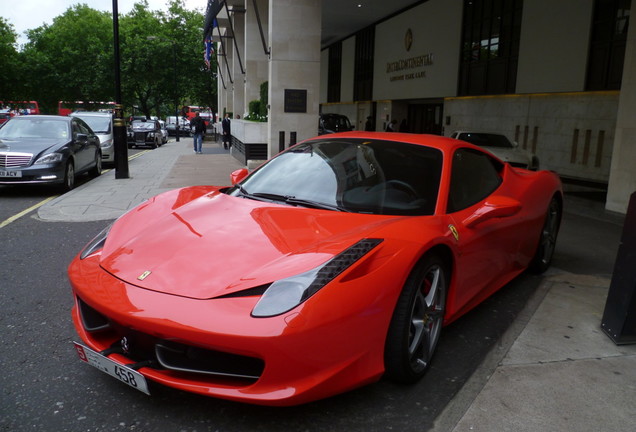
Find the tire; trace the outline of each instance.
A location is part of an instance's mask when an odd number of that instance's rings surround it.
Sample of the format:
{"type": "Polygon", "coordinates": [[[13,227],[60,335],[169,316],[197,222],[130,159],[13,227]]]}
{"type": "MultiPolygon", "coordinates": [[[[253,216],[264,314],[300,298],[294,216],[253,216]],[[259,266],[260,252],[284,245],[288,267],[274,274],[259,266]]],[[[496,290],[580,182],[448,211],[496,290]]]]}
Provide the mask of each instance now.
{"type": "Polygon", "coordinates": [[[156,149],[158,148],[158,141],[155,139],[152,144],[151,147],[151,148],[156,149]]]}
{"type": "Polygon", "coordinates": [[[385,375],[391,380],[402,383],[415,383],[427,372],[442,330],[449,279],[447,266],[437,255],[431,254],[424,257],[417,265],[411,273],[404,286],[395,308],[387,336],[385,351],[385,375]]]}
{"type": "Polygon", "coordinates": [[[541,232],[536,252],[529,266],[529,270],[533,273],[540,274],[546,271],[550,266],[554,252],[561,219],[561,205],[559,200],[555,195],[549,203],[544,223],[541,232]]]}
{"type": "Polygon", "coordinates": [[[100,152],[96,152],[95,159],[95,166],[93,167],[89,173],[90,176],[94,178],[99,176],[101,175],[102,167],[102,160],[100,152]]]}
{"type": "Polygon", "coordinates": [[[65,173],[63,183],[61,187],[63,192],[68,192],[74,188],[75,180],[75,173],[73,161],[69,160],[65,168],[65,173]]]}

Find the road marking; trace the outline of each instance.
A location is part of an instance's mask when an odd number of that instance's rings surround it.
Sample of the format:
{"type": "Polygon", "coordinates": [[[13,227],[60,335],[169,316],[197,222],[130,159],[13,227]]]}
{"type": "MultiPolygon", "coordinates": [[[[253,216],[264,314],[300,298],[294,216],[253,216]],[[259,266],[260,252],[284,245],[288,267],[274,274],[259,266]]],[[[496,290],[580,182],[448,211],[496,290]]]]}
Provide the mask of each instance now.
{"type": "MultiPolygon", "coordinates": [[[[54,195],[30,207],[15,215],[8,218],[0,223],[0,229],[3,228],[18,219],[37,209],[52,200],[60,196],[61,195],[54,195]]],[[[128,157],[128,160],[131,160],[144,154],[151,150],[145,150],[128,157]]],[[[107,170],[102,170],[102,174],[111,171],[112,169],[107,170]]]]}
{"type": "Polygon", "coordinates": [[[0,229],[3,228],[9,224],[22,217],[52,200],[60,195],[56,195],[48,198],[38,203],[7,219],[0,224],[0,229]]]}

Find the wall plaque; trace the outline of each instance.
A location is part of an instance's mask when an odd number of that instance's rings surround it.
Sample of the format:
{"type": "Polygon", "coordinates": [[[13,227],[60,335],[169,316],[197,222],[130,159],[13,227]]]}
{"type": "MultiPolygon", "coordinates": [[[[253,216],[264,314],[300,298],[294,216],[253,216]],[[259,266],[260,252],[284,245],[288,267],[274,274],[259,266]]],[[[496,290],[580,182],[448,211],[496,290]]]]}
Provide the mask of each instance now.
{"type": "Polygon", "coordinates": [[[301,89],[284,89],[284,112],[289,113],[307,113],[307,90],[301,89]]]}

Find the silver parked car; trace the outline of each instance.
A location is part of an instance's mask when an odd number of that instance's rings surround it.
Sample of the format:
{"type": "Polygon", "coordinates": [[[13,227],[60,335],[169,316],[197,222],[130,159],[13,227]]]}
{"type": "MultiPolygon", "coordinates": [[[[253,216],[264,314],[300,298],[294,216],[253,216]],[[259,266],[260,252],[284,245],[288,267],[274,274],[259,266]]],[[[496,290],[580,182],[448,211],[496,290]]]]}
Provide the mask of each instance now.
{"type": "Polygon", "coordinates": [[[508,163],[513,166],[533,170],[539,170],[539,160],[537,156],[519,147],[517,143],[509,140],[505,135],[496,133],[484,132],[462,131],[455,131],[449,137],[462,140],[486,149],[503,161],[508,163]]]}
{"type": "Polygon", "coordinates": [[[85,121],[99,138],[102,155],[102,162],[114,163],[114,148],[113,125],[113,115],[109,112],[98,112],[79,111],[71,113],[70,116],[77,117],[85,121]]]}

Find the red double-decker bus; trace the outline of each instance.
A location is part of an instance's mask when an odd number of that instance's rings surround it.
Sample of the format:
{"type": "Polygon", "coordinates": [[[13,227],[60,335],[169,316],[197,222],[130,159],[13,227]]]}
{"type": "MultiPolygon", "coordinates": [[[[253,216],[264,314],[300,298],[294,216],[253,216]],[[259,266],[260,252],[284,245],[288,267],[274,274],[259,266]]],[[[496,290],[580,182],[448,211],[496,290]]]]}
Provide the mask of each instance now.
{"type": "Polygon", "coordinates": [[[201,117],[203,118],[207,127],[209,127],[211,122],[212,124],[215,122],[214,115],[208,107],[192,106],[183,106],[181,113],[182,117],[186,117],[188,121],[191,121],[195,116],[198,111],[201,117]]]}
{"type": "Polygon", "coordinates": [[[0,112],[9,112],[12,116],[15,115],[40,114],[39,106],[37,101],[0,101],[0,112]]]}
{"type": "Polygon", "coordinates": [[[58,101],[58,115],[67,116],[73,112],[78,111],[106,111],[111,112],[114,108],[116,102],[88,101],[58,101]]]}

